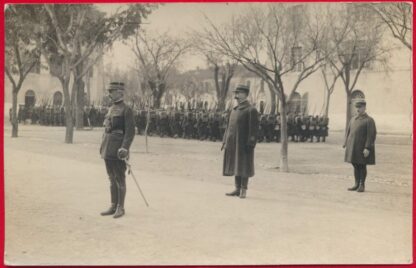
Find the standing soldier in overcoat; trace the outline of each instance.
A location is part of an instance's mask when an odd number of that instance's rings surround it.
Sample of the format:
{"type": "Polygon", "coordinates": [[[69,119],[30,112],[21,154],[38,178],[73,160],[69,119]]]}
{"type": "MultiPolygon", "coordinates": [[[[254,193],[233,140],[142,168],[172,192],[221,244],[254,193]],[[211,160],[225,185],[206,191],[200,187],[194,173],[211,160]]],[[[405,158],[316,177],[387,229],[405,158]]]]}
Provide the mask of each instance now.
{"type": "Polygon", "coordinates": [[[125,214],[124,203],[126,191],[125,175],[126,167],[126,162],[123,160],[129,157],[129,150],[135,135],[135,123],[132,109],[124,103],[123,99],[124,95],[124,83],[120,82],[112,82],[108,89],[112,104],[105,117],[104,122],[105,132],[103,135],[103,139],[100,150],[101,157],[104,159],[107,171],[110,181],[111,205],[109,209],[101,213],[102,216],[111,215],[115,218],[121,217],[125,214]]]}
{"type": "Polygon", "coordinates": [[[351,163],[354,167],[355,185],[347,190],[351,191],[365,192],[365,182],[367,174],[367,165],[375,165],[375,151],[376,129],[375,121],[366,113],[366,101],[362,99],[356,101],[355,105],[358,115],[352,118],[349,123],[346,133],[345,140],[343,147],[345,148],[345,162],[351,163]]]}
{"type": "Polygon", "coordinates": [[[258,113],[255,107],[250,104],[247,99],[249,92],[249,87],[244,85],[239,85],[234,92],[238,105],[233,108],[230,115],[228,125],[224,135],[222,149],[225,149],[223,165],[223,176],[235,176],[235,190],[225,195],[230,196],[238,196],[241,198],[245,198],[249,177],[254,176],[254,149],[257,141],[258,119],[258,113]]]}

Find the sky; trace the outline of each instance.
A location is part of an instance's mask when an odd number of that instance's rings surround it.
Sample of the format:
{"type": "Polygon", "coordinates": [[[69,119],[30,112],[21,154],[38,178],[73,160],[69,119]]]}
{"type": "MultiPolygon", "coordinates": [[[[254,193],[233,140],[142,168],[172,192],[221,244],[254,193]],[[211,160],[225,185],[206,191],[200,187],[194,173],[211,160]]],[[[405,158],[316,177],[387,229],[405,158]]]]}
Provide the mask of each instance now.
{"type": "MultiPolygon", "coordinates": [[[[215,23],[218,24],[225,22],[232,17],[232,15],[241,12],[251,4],[241,3],[166,3],[150,14],[142,27],[149,32],[155,31],[161,33],[168,32],[174,36],[185,37],[190,31],[202,29],[205,22],[204,14],[215,23]]],[[[119,42],[115,43],[111,52],[106,54],[106,62],[117,64],[120,70],[127,69],[134,66],[134,54],[129,47],[119,42]]],[[[189,55],[182,58],[181,67],[183,71],[195,69],[198,67],[202,68],[207,67],[204,58],[200,56],[189,55]]],[[[110,14],[115,12],[122,4],[99,4],[98,8],[110,14]]]]}

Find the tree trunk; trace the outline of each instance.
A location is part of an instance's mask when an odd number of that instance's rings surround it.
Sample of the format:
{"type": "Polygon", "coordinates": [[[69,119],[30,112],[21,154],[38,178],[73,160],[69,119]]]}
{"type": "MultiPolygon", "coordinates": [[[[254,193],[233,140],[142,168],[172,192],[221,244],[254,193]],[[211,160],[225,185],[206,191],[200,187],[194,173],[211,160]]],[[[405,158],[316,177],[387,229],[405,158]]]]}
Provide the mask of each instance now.
{"type": "Polygon", "coordinates": [[[12,128],[12,137],[18,137],[18,126],[17,109],[17,100],[18,90],[14,89],[13,88],[12,105],[12,116],[11,120],[12,128]]]}
{"type": "Polygon", "coordinates": [[[348,125],[351,118],[351,111],[352,113],[351,106],[351,100],[352,102],[351,96],[352,98],[350,91],[348,91],[347,96],[347,101],[346,105],[347,103],[346,113],[346,117],[345,132],[347,129],[348,125]]]}
{"type": "Polygon", "coordinates": [[[163,82],[156,86],[158,87],[157,90],[152,90],[154,99],[153,100],[153,104],[155,109],[159,109],[161,104],[161,99],[165,91],[166,87],[166,86],[163,82]]]}
{"type": "Polygon", "coordinates": [[[281,128],[281,148],[280,167],[280,171],[283,172],[289,172],[288,161],[288,138],[287,119],[286,108],[285,99],[283,98],[281,99],[280,100],[280,108],[281,128]]]}
{"type": "Polygon", "coordinates": [[[276,114],[276,95],[274,91],[272,90],[270,90],[271,98],[271,107],[270,114],[274,114],[272,115],[276,114]]]}
{"type": "Polygon", "coordinates": [[[62,80],[64,81],[61,81],[63,87],[64,97],[65,117],[66,130],[65,137],[65,143],[70,144],[74,143],[73,142],[74,127],[73,116],[73,108],[71,104],[71,99],[69,93],[69,81],[68,81],[62,80]]]}
{"type": "Polygon", "coordinates": [[[76,99],[77,103],[76,104],[76,129],[79,130],[83,129],[84,125],[84,94],[84,87],[85,85],[82,78],[78,79],[77,79],[75,83],[76,85],[77,98],[76,99]]]}
{"type": "Polygon", "coordinates": [[[145,141],[146,153],[150,152],[148,150],[148,131],[150,120],[150,99],[148,102],[146,118],[146,125],[144,133],[145,139],[145,141]]]}
{"type": "Polygon", "coordinates": [[[219,97],[218,100],[218,107],[217,107],[219,111],[225,111],[225,103],[226,105],[225,101],[226,101],[225,97],[219,97]]]}
{"type": "Polygon", "coordinates": [[[328,118],[329,111],[329,107],[331,94],[330,94],[328,90],[327,93],[325,104],[325,108],[324,117],[327,118],[328,118]]]}

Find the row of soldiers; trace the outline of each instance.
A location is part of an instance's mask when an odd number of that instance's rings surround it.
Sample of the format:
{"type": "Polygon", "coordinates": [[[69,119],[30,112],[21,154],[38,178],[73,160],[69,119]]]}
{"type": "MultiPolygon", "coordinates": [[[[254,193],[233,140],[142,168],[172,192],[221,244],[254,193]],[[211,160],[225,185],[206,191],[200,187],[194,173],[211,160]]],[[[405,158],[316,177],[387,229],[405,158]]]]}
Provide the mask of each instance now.
{"type": "MultiPolygon", "coordinates": [[[[137,133],[143,135],[146,129],[147,117],[150,118],[147,132],[149,136],[156,135],[162,137],[168,137],[217,141],[221,140],[227,127],[229,114],[228,112],[218,112],[196,111],[181,112],[175,111],[171,112],[163,111],[150,111],[148,116],[147,111],[137,111],[136,120],[137,133]]],[[[328,132],[328,118],[321,116],[307,116],[299,114],[289,114],[287,123],[290,140],[294,142],[304,142],[308,141],[325,142],[328,132]]],[[[279,114],[261,114],[259,120],[258,142],[281,142],[280,132],[281,126],[279,114]]]]}
{"type": "MultiPolygon", "coordinates": [[[[32,124],[38,124],[46,126],[65,126],[65,111],[64,107],[54,106],[34,106],[28,107],[21,105],[18,110],[17,117],[18,119],[18,123],[26,124],[28,121],[32,124]]],[[[104,120],[104,118],[108,111],[108,107],[96,107],[93,106],[89,107],[84,107],[84,114],[83,118],[84,122],[84,126],[95,127],[102,127],[104,120]]],[[[11,108],[8,114],[11,120],[11,108]]]]}
{"type": "MultiPolygon", "coordinates": [[[[179,111],[151,110],[149,113],[149,123],[147,132],[149,136],[169,137],[190,139],[209,140],[213,141],[222,140],[223,135],[227,126],[229,113],[227,112],[216,112],[203,110],[179,111]]],[[[321,116],[307,116],[297,113],[289,113],[287,118],[288,134],[292,142],[303,142],[324,141],[328,135],[328,118],[321,116]]],[[[18,121],[25,123],[29,118],[32,124],[37,124],[49,126],[65,126],[65,111],[63,107],[38,106],[26,108],[20,105],[18,113],[18,121]]],[[[280,131],[281,126],[279,114],[261,114],[259,120],[258,142],[281,142],[280,131]]],[[[99,107],[92,106],[84,108],[84,126],[95,127],[101,127],[105,116],[108,111],[108,107],[99,107]]],[[[143,135],[145,131],[147,119],[147,110],[135,110],[135,117],[137,134],[143,135]]]]}

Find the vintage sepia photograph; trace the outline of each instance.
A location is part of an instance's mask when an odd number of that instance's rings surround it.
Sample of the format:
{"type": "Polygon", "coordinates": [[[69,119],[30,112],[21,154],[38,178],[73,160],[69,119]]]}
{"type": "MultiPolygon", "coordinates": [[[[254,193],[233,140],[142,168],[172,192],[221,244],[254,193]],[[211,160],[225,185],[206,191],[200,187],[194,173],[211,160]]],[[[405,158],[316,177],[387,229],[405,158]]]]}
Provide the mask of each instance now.
{"type": "Polygon", "coordinates": [[[5,264],[19,266],[38,265],[242,265],[413,264],[413,215],[413,76],[412,47],[413,3],[398,2],[279,3],[225,3],[197,3],[7,4],[3,6],[5,27],[4,106],[5,264]]]}

